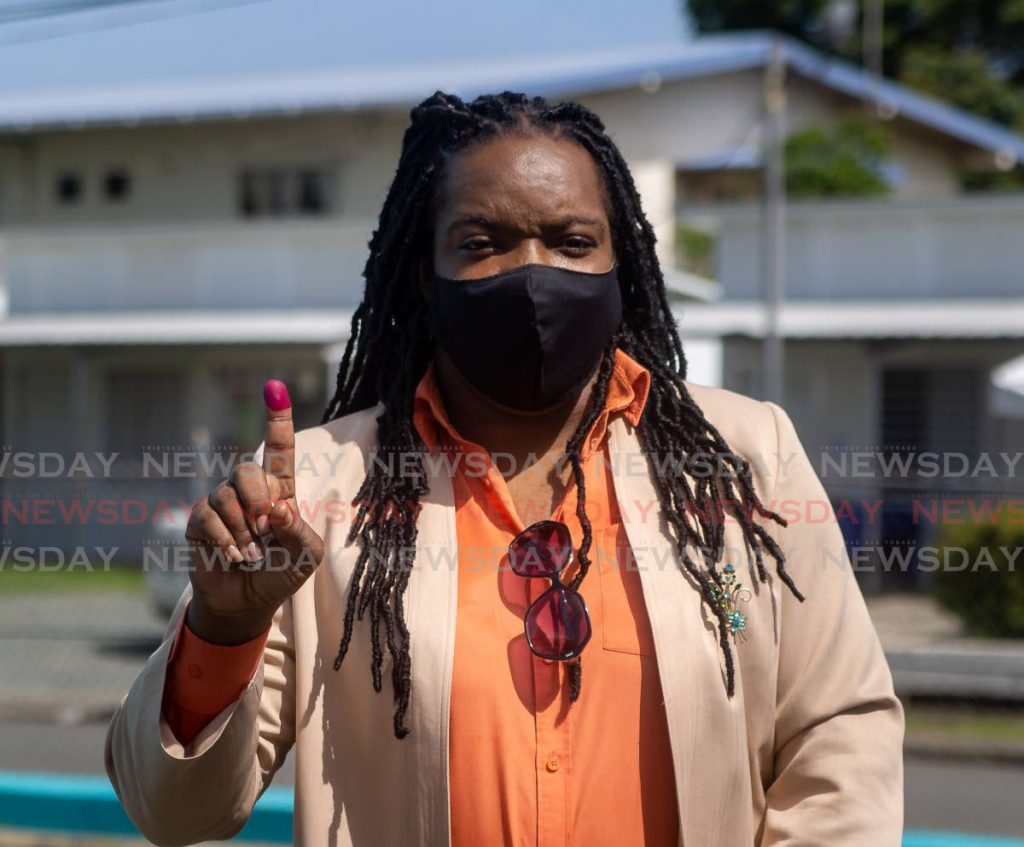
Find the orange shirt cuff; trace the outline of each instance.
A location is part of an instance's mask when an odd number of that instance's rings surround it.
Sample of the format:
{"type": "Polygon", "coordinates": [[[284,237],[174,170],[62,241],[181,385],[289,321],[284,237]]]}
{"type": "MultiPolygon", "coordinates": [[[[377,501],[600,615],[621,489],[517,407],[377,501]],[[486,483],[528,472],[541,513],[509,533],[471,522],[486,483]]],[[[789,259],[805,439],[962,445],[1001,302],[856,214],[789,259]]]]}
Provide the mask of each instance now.
{"type": "Polygon", "coordinates": [[[163,714],[177,739],[186,745],[222,710],[239,698],[254,676],[261,661],[270,630],[242,644],[230,646],[218,645],[205,641],[190,630],[186,623],[187,607],[178,624],[169,657],[164,691],[163,714]]]}

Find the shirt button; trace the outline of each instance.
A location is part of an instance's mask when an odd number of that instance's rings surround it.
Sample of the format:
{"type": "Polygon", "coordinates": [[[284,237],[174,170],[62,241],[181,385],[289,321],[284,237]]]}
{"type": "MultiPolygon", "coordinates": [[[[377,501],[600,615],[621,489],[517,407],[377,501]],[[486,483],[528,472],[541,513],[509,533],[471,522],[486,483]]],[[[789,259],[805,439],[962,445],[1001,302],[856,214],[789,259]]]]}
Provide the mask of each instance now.
{"type": "Polygon", "coordinates": [[[188,675],[194,679],[198,679],[202,677],[202,669],[197,663],[193,663],[188,666],[188,675]]]}
{"type": "Polygon", "coordinates": [[[548,772],[553,773],[557,772],[559,768],[560,764],[558,758],[550,758],[546,763],[546,768],[548,772]]]}

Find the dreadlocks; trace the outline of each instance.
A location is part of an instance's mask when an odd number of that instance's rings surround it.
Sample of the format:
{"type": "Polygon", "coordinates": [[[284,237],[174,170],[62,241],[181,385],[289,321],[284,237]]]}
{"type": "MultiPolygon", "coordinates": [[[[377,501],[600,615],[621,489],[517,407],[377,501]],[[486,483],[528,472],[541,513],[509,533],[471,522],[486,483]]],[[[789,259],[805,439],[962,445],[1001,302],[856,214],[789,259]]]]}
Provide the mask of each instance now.
{"type": "MultiPolygon", "coordinates": [[[[726,611],[715,600],[719,575],[715,564],[723,553],[726,509],[735,516],[753,553],[759,580],[767,582],[763,550],[775,560],[778,575],[800,601],[804,599],[784,568],[784,553],[754,514],[786,526],[784,518],[762,505],[754,490],[748,461],[735,454],[692,399],[684,383],[686,362],[655,252],[655,235],[643,212],[630,170],[596,114],[573,101],[551,106],[545,99],[507,91],[466,101],[439,90],[411,110],[411,122],[404,135],[399,164],[369,245],[364,298],[353,315],[351,334],[338,370],[336,391],[323,416],[323,422],[383,403],[378,422],[378,450],[403,452],[413,457],[398,474],[387,463],[373,462],[354,500],[358,505],[347,540],[361,543],[346,604],[343,632],[334,666],[338,670],[348,650],[355,622],[369,609],[373,686],[382,690],[383,637],[392,660],[396,737],[409,733],[404,721],[411,694],[410,645],[403,604],[415,547],[417,507],[428,488],[420,454],[424,446],[412,422],[413,393],[434,352],[425,317],[426,305],[417,284],[419,259],[430,256],[431,235],[445,163],[458,153],[501,134],[541,133],[577,141],[591,154],[603,178],[619,271],[624,313],[621,329],[604,353],[584,418],[564,449],[576,484],[576,512],[583,531],[573,588],[577,588],[589,570],[592,530],[586,511],[581,446],[605,401],[617,346],[651,371],[651,391],[637,431],[646,453],[677,458],[682,471],[655,475],[661,510],[672,531],[680,559],[717,618],[720,644],[725,656],[728,694],[734,696],[734,666],[726,611]],[[717,479],[694,471],[709,456],[717,460],[717,479]],[[691,543],[701,552],[706,564],[700,568],[686,549],[691,543]]],[[[571,701],[579,696],[582,668],[578,661],[568,664],[571,701]]]]}

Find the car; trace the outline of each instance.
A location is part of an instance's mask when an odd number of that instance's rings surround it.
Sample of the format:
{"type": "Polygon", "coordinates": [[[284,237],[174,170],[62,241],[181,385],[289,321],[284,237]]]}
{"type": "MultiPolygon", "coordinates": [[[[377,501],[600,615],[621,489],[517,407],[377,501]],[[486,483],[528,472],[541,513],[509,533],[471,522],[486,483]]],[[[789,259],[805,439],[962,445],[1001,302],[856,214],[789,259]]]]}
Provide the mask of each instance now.
{"type": "MultiPolygon", "coordinates": [[[[150,564],[145,571],[145,583],[147,597],[151,606],[158,615],[165,619],[169,619],[189,580],[189,576],[186,561],[182,556],[169,554],[147,558],[150,564]]],[[[169,551],[179,548],[184,544],[184,536],[190,514],[189,509],[182,507],[172,507],[161,512],[154,521],[154,536],[169,551]]]]}

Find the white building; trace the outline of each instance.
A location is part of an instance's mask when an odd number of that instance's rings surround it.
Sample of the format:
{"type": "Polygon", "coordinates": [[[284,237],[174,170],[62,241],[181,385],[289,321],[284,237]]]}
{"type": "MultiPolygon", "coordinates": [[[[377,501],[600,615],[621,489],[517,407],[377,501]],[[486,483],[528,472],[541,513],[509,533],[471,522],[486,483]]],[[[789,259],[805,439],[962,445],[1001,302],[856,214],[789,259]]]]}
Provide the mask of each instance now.
{"type": "MultiPolygon", "coordinates": [[[[600,114],[632,166],[676,293],[693,378],[758,395],[764,317],[759,301],[758,210],[751,195],[760,168],[762,91],[771,36],[755,33],[638,50],[369,69],[343,65],[268,74],[256,66],[230,76],[89,86],[85,83],[22,96],[0,94],[0,444],[23,451],[116,451],[129,456],[150,445],[255,447],[260,437],[260,385],[271,375],[289,380],[301,426],[318,423],[361,286],[366,244],[394,169],[410,106],[439,87],[466,96],[505,88],[584,102],[600,114]],[[676,269],[675,234],[680,223],[706,229],[714,235],[712,285],[676,269]]],[[[946,451],[1021,443],[1020,402],[990,382],[991,371],[1024,352],[1024,197],[962,196],[959,173],[1024,160],[1024,138],[787,41],[788,127],[830,123],[864,103],[883,114],[894,138],[891,199],[791,205],[787,216],[786,293],[781,325],[787,340],[786,401],[813,458],[825,447],[902,443],[946,451]]],[[[2,479],[8,499],[47,495],[146,502],[175,501],[207,488],[205,481],[138,479],[129,471],[109,482],[2,479]]],[[[30,544],[118,544],[129,550],[150,532],[145,520],[130,531],[92,517],[69,529],[6,518],[5,539],[30,544]]],[[[836,497],[877,495],[878,481],[851,488],[849,480],[829,484],[836,497]]]]}

